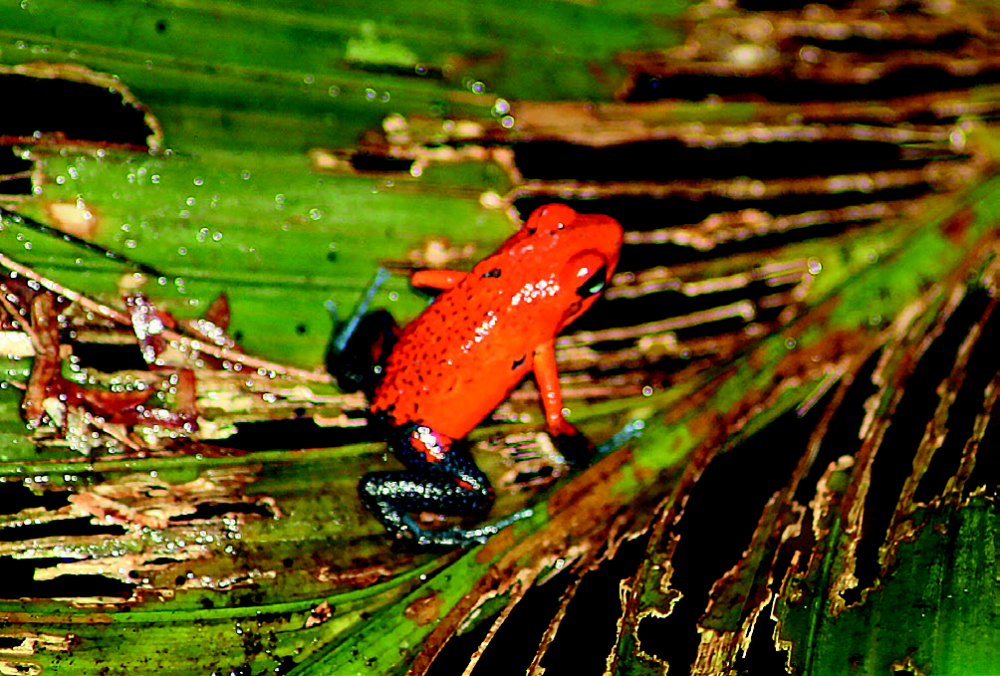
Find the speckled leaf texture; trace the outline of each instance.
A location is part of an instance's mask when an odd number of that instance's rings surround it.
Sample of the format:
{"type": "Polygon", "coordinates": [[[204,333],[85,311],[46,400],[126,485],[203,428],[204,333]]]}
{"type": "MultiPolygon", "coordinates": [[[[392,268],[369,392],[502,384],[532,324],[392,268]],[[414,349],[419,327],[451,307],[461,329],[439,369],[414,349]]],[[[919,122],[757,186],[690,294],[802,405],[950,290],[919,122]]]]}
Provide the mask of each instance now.
{"type": "Polygon", "coordinates": [[[997,468],[1000,223],[1000,9],[992,1],[885,0],[800,4],[783,0],[688,2],[272,2],[11,0],[0,4],[0,668],[3,674],[413,674],[998,675],[997,468]],[[422,552],[389,537],[360,504],[355,485],[365,472],[396,466],[377,431],[366,425],[364,397],[339,391],[324,369],[333,308],[346,315],[381,267],[392,274],[373,300],[405,324],[431,300],[407,282],[414,269],[469,268],[511,234],[534,208],[553,201],[616,218],[626,230],[621,263],[602,299],[556,340],[568,417],[605,452],[586,469],[568,469],[551,443],[530,377],[468,437],[472,453],[498,490],[492,520],[529,506],[533,514],[473,549],[422,552]]]}

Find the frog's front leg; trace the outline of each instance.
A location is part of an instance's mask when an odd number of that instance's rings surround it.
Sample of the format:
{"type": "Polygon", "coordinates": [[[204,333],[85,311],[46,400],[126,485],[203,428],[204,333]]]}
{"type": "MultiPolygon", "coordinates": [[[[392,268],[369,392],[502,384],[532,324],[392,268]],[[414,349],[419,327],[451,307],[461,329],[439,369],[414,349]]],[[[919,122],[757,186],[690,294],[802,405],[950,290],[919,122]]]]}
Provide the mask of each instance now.
{"type": "Polygon", "coordinates": [[[468,275],[465,272],[447,269],[442,269],[430,270],[418,270],[411,275],[411,284],[416,287],[421,288],[428,288],[440,290],[446,290],[456,286],[468,275]]]}
{"type": "Polygon", "coordinates": [[[424,425],[410,423],[391,430],[388,440],[395,456],[406,466],[407,470],[371,473],[364,476],[359,486],[359,493],[363,502],[390,533],[397,535],[411,533],[415,543],[421,547],[433,546],[452,547],[484,542],[488,537],[523,515],[473,529],[432,530],[420,526],[412,515],[421,512],[429,512],[441,515],[471,517],[477,520],[485,516],[494,503],[494,492],[487,477],[475,464],[468,450],[463,447],[454,447],[451,439],[436,433],[424,425]]]}
{"type": "Polygon", "coordinates": [[[555,340],[550,340],[537,347],[533,355],[533,370],[546,419],[546,427],[558,449],[567,461],[574,463],[589,461],[594,450],[593,446],[588,439],[566,420],[563,414],[563,402],[555,356],[555,340]]]}

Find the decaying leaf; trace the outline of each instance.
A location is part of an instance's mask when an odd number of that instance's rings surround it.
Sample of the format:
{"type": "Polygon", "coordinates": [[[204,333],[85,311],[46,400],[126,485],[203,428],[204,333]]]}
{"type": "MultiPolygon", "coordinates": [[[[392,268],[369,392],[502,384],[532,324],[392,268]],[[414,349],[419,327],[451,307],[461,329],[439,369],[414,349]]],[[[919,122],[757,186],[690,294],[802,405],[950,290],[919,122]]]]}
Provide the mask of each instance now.
{"type": "Polygon", "coordinates": [[[0,79],[16,104],[0,123],[0,200],[0,350],[5,370],[0,388],[0,572],[0,670],[22,673],[578,673],[966,674],[995,672],[995,543],[998,217],[997,10],[990,3],[684,4],[660,7],[519,3],[497,7],[405,3],[373,17],[368,7],[291,4],[265,10],[240,3],[145,6],[119,15],[67,1],[0,8],[0,79]],[[326,300],[349,308],[380,265],[395,273],[377,300],[405,322],[427,302],[405,284],[413,268],[471,266],[538,205],[554,201],[617,218],[627,230],[619,270],[600,303],[557,341],[561,383],[572,417],[607,453],[583,472],[569,473],[543,433],[534,384],[526,381],[470,438],[474,455],[499,489],[494,518],[531,505],[534,514],[474,550],[418,553],[388,539],[356,498],[357,477],[391,460],[365,423],[363,397],[338,392],[322,367],[330,326],[326,300]],[[67,104],[40,106],[47,95],[75,101],[111,122],[89,128],[67,104]]]}

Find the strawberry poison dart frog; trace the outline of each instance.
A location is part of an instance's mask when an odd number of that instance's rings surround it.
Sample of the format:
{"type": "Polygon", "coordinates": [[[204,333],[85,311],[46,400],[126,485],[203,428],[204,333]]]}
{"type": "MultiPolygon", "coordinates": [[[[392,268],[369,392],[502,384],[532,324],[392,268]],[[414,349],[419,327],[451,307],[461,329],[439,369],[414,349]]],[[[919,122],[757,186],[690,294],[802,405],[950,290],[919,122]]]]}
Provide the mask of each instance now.
{"type": "Polygon", "coordinates": [[[466,446],[457,443],[500,404],[529,371],[534,373],[545,414],[547,428],[561,452],[571,461],[585,455],[591,445],[564,417],[554,347],[556,335],[592,305],[611,278],[619,258],[624,233],[618,222],[605,215],[583,215],[562,204],[551,204],[535,210],[521,229],[469,272],[430,270],[414,273],[413,286],[444,290],[419,316],[400,331],[385,309],[367,313],[364,301],[352,321],[337,326],[327,354],[327,368],[345,391],[363,390],[369,398],[371,419],[387,426],[388,445],[406,470],[369,473],[358,485],[362,501],[391,534],[410,535],[418,546],[460,546],[483,541],[506,523],[471,528],[431,529],[419,525],[412,514],[425,512],[482,519],[494,503],[494,493],[486,476],[475,464],[466,446]]]}

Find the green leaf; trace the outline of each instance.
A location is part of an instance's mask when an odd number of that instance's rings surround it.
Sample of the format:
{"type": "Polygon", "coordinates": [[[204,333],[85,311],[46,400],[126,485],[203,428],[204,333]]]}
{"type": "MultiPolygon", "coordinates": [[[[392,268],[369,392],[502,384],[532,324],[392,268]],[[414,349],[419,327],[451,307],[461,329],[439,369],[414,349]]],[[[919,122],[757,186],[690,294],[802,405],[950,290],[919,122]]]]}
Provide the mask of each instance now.
{"type": "Polygon", "coordinates": [[[402,3],[374,11],[367,5],[28,1],[0,8],[0,74],[9,101],[0,124],[2,226],[4,383],[0,395],[0,512],[0,670],[33,673],[426,673],[432,663],[440,670],[564,671],[579,662],[614,673],[992,673],[995,624],[996,289],[998,88],[990,82],[997,12],[989,3],[949,7],[760,9],[641,3],[402,3]],[[524,385],[470,436],[475,459],[499,489],[492,520],[529,506],[533,514],[479,547],[449,553],[415,552],[391,540],[356,499],[357,478],[387,462],[384,444],[363,427],[364,399],[338,391],[322,369],[331,323],[325,302],[351,309],[381,265],[395,274],[375,299],[404,324],[428,303],[405,279],[412,269],[469,267],[509,235],[532,208],[551,200],[619,218],[627,231],[621,266],[604,298],[557,342],[562,387],[573,421],[598,444],[627,428],[643,432],[581,472],[569,474],[548,445],[532,382],[524,385]],[[135,292],[177,321],[156,369],[142,362],[143,339],[135,292]],[[218,345],[195,331],[207,313],[225,335],[218,345]],[[52,316],[33,308],[37,297],[51,297],[52,316]],[[14,214],[90,243],[90,249],[14,214]]]}

